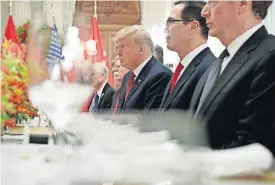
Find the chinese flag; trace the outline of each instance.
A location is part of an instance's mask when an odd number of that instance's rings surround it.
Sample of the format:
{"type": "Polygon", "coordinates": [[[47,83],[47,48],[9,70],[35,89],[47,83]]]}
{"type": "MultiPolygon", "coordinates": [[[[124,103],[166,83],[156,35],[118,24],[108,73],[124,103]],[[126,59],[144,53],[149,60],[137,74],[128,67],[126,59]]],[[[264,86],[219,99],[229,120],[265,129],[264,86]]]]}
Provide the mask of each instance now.
{"type": "Polygon", "coordinates": [[[14,23],[12,16],[11,14],[8,19],[8,21],[6,27],[4,37],[5,35],[5,39],[9,41],[10,39],[12,43],[13,42],[17,44],[20,44],[17,34],[14,23]]]}
{"type": "Polygon", "coordinates": [[[114,82],[113,81],[112,73],[109,61],[107,55],[106,51],[104,50],[104,46],[100,33],[97,20],[95,16],[92,18],[91,35],[91,39],[96,41],[96,45],[97,53],[94,57],[93,55],[93,62],[105,62],[105,64],[107,67],[109,72],[108,81],[111,86],[113,86],[114,82]]]}

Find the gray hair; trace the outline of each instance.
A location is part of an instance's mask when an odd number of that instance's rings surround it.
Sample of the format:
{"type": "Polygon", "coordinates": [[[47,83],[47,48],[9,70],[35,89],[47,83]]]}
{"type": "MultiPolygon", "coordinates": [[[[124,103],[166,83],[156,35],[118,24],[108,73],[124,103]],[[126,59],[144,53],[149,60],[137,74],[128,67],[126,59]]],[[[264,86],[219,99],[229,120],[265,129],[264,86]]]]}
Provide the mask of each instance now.
{"type": "Polygon", "coordinates": [[[150,34],[146,28],[140,25],[132,25],[134,26],[129,26],[122,29],[118,32],[117,33],[113,39],[115,43],[116,42],[120,39],[123,39],[129,36],[131,36],[133,35],[135,39],[134,39],[137,44],[145,45],[149,47],[151,52],[154,54],[155,54],[155,48],[150,34]]]}
{"type": "Polygon", "coordinates": [[[92,70],[93,69],[97,72],[104,75],[106,78],[108,75],[108,69],[105,64],[104,62],[96,62],[98,63],[94,63],[92,66],[92,70]]]}

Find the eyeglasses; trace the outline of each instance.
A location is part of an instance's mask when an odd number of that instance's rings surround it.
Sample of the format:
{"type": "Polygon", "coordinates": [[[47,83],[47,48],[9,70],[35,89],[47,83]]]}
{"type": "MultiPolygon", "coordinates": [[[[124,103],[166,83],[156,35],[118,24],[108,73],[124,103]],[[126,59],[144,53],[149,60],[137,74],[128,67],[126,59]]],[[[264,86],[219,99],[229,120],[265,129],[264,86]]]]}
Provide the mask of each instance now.
{"type": "Polygon", "coordinates": [[[191,22],[195,20],[193,19],[178,19],[168,18],[166,22],[166,26],[169,26],[171,23],[176,22],[182,21],[183,22],[191,22]]]}

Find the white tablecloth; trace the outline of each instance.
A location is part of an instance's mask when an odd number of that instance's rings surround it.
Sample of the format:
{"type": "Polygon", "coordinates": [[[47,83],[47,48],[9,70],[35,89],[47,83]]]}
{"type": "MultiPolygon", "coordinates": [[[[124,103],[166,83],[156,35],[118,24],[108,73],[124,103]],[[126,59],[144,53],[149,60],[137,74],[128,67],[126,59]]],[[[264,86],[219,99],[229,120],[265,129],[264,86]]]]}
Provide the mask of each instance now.
{"type": "MultiPolygon", "coordinates": [[[[58,177],[57,173],[60,174],[60,169],[65,166],[62,165],[67,162],[66,161],[64,156],[57,157],[55,162],[45,162],[45,153],[49,151],[49,145],[29,144],[26,145],[22,144],[17,144],[21,137],[6,137],[6,141],[2,142],[1,149],[1,184],[4,185],[90,185],[94,184],[98,185],[101,182],[85,182],[85,179],[82,183],[69,182],[65,179],[68,177],[58,177]]],[[[208,181],[200,181],[184,183],[181,183],[181,185],[270,185],[275,183],[242,182],[232,181],[206,180],[208,181]]],[[[62,156],[62,151],[58,153],[62,156]]]]}

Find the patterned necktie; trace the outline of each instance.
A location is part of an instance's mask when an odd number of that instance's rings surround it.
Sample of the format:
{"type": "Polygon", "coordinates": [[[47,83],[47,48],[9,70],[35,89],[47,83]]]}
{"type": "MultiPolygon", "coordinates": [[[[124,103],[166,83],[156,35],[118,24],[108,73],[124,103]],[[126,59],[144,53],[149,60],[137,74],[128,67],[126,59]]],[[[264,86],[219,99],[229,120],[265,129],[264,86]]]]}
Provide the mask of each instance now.
{"type": "Polygon", "coordinates": [[[220,74],[221,70],[222,63],[225,57],[229,56],[228,50],[226,48],[219,57],[220,58],[217,58],[214,65],[209,73],[207,80],[204,86],[203,90],[199,103],[195,116],[197,115],[201,107],[207,96],[217,80],[220,74]]]}
{"type": "Polygon", "coordinates": [[[98,94],[96,93],[95,92],[94,100],[92,106],[92,110],[90,111],[94,112],[98,112],[99,98],[98,94]]]}
{"type": "Polygon", "coordinates": [[[170,93],[171,93],[176,84],[176,83],[181,71],[184,67],[181,63],[181,61],[177,66],[175,71],[172,77],[172,81],[170,89],[170,93]]]}
{"type": "Polygon", "coordinates": [[[135,75],[132,71],[131,74],[129,81],[128,79],[128,81],[126,89],[125,100],[126,100],[128,96],[131,89],[132,89],[135,79],[135,75]]]}

